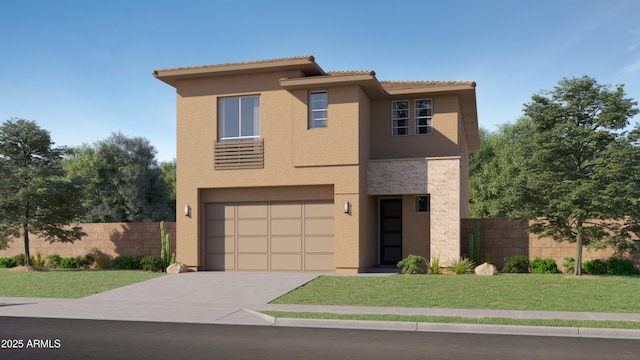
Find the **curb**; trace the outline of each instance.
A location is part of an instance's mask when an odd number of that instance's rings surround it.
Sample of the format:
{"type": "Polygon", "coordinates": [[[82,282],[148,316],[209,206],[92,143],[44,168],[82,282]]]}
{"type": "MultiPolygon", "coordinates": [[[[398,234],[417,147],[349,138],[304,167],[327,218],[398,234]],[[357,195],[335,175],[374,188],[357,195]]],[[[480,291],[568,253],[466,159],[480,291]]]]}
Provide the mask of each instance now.
{"type": "MultiPolygon", "coordinates": [[[[274,318],[267,315],[261,314],[263,319],[272,318],[273,326],[294,327],[304,327],[348,329],[398,331],[431,332],[464,333],[506,335],[537,336],[572,337],[595,338],[608,338],[640,340],[640,330],[626,329],[591,328],[563,327],[537,326],[502,325],[453,324],[449,323],[432,323],[389,321],[355,320],[313,319],[279,318],[274,318]]],[[[257,315],[261,313],[254,312],[257,315]]]]}

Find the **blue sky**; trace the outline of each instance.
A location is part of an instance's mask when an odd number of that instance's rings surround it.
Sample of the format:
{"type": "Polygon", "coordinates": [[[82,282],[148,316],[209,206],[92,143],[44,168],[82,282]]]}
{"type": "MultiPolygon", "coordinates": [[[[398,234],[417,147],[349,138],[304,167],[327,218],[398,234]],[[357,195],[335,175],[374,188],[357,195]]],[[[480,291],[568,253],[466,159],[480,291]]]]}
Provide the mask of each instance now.
{"type": "Polygon", "coordinates": [[[158,151],[158,161],[175,158],[175,90],[150,75],[154,69],[224,63],[306,55],[313,55],[324,70],[375,70],[379,80],[471,80],[477,82],[478,113],[480,126],[493,131],[500,124],[514,121],[522,115],[522,105],[540,90],[553,88],[561,78],[588,75],[605,84],[624,84],[628,96],[640,101],[640,0],[525,0],[377,1],[292,1],[96,0],[68,1],[0,0],[0,121],[15,117],[33,120],[49,131],[57,145],[74,146],[103,139],[120,130],[127,136],[144,136],[158,151]]]}

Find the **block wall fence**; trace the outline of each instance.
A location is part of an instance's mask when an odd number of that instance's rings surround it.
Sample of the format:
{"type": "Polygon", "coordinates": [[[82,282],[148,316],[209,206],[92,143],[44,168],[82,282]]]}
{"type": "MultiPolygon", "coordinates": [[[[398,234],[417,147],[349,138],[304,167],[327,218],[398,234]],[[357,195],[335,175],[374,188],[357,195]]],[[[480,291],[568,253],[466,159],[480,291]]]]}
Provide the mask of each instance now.
{"type": "MultiPolygon", "coordinates": [[[[34,235],[30,235],[30,254],[34,257],[38,251],[43,257],[55,253],[62,257],[81,256],[85,255],[93,249],[97,249],[112,257],[138,255],[160,255],[161,244],[160,227],[160,222],[147,222],[145,223],[93,223],[79,224],[88,235],[72,244],[56,242],[52,244],[34,235]]],[[[0,257],[9,257],[24,253],[24,245],[22,239],[17,239],[9,243],[9,249],[0,250],[0,257]]],[[[171,251],[175,253],[176,235],[176,229],[175,222],[165,222],[166,230],[171,236],[171,251]]]]}
{"type": "MultiPolygon", "coordinates": [[[[565,257],[576,257],[576,243],[562,242],[557,242],[550,238],[540,238],[536,235],[527,232],[529,222],[499,218],[489,218],[485,219],[463,219],[461,225],[461,253],[469,258],[468,247],[469,234],[475,234],[475,220],[480,222],[480,256],[483,260],[488,253],[492,256],[497,267],[501,269],[504,264],[504,258],[519,255],[526,255],[532,260],[537,257],[554,259],[559,269],[563,270],[562,263],[565,257]]],[[[595,259],[607,259],[613,255],[613,251],[609,249],[597,251],[591,251],[583,246],[583,261],[595,259]]],[[[640,269],[640,255],[629,256],[634,262],[635,267],[640,269]]]]}

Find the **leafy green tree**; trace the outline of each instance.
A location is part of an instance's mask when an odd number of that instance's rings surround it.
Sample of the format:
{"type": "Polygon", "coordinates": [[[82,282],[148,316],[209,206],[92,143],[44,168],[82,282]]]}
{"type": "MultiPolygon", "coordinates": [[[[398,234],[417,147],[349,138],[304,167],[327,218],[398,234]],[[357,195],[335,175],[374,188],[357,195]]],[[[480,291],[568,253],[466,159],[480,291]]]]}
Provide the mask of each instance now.
{"type": "Polygon", "coordinates": [[[22,119],[9,119],[0,126],[0,187],[0,249],[7,248],[10,241],[22,236],[25,252],[25,265],[29,265],[30,260],[29,243],[29,235],[34,234],[42,237],[50,242],[73,242],[87,235],[80,226],[68,227],[81,209],[81,193],[78,184],[74,181],[65,180],[61,162],[62,157],[66,150],[62,148],[54,148],[48,131],[40,128],[35,122],[22,119]]]}
{"type": "Polygon", "coordinates": [[[531,151],[529,141],[533,132],[533,124],[529,118],[523,116],[514,124],[503,124],[493,133],[480,128],[481,150],[470,155],[470,174],[469,181],[470,203],[470,216],[479,218],[490,217],[511,217],[517,213],[518,183],[522,163],[531,151]]]}
{"type": "Polygon", "coordinates": [[[155,158],[156,151],[148,141],[141,137],[130,138],[120,133],[114,133],[108,138],[91,145],[84,145],[73,150],[72,155],[65,159],[64,166],[71,178],[78,177],[83,180],[85,197],[83,203],[85,211],[80,220],[84,222],[124,222],[169,221],[175,219],[175,215],[168,205],[169,188],[164,182],[161,170],[155,158]]]}
{"type": "Polygon", "coordinates": [[[171,161],[160,162],[160,166],[161,170],[164,181],[168,188],[168,205],[174,215],[176,212],[176,160],[174,159],[171,161]]]}
{"type": "Polygon", "coordinates": [[[534,221],[529,231],[542,236],[551,237],[557,241],[576,242],[576,258],[575,275],[581,275],[582,245],[599,248],[613,246],[619,251],[636,251],[640,249],[640,243],[631,236],[638,232],[640,215],[638,204],[640,197],[640,152],[637,146],[639,130],[625,131],[629,124],[629,119],[638,113],[637,102],[625,97],[623,85],[614,87],[598,84],[595,79],[585,76],[580,78],[562,79],[553,91],[546,91],[533,95],[531,102],[525,104],[524,113],[533,121],[534,130],[531,139],[530,154],[522,160],[522,168],[517,181],[518,206],[521,216],[534,221]]]}

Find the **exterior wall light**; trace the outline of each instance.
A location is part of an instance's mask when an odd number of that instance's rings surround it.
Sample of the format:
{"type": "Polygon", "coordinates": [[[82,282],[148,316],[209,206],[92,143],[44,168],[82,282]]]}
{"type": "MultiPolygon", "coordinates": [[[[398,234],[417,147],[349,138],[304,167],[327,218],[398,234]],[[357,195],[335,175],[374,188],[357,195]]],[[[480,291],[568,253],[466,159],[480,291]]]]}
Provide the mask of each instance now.
{"type": "Polygon", "coordinates": [[[344,201],[343,208],[343,210],[345,214],[349,214],[350,212],[350,205],[349,201],[344,201]]]}
{"type": "Polygon", "coordinates": [[[188,204],[185,204],[184,207],[184,215],[188,217],[189,215],[190,217],[190,208],[188,204]]]}

